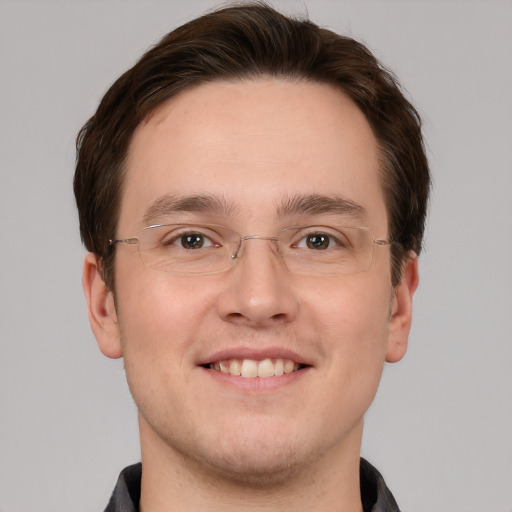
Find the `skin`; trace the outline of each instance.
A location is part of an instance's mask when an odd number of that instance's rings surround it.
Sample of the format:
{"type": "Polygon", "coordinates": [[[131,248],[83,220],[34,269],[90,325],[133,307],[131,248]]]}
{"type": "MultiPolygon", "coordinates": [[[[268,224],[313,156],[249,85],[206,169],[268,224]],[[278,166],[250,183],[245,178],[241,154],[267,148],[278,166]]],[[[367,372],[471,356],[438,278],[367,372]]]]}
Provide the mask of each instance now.
{"type": "MultiPolygon", "coordinates": [[[[385,361],[396,362],[405,355],[411,320],[412,297],[418,282],[417,260],[412,254],[397,288],[391,287],[389,247],[376,247],[371,267],[363,273],[338,276],[295,276],[285,269],[272,241],[248,240],[234,266],[226,272],[204,276],[174,276],[143,267],[135,246],[119,245],[116,250],[116,308],[112,292],[105,287],[94,255],[86,255],[83,279],[91,324],[101,350],[107,357],[124,357],[129,386],[138,407],[143,465],[141,508],[144,512],[172,510],[334,510],[361,511],[358,474],[363,417],[374,397],[385,361]],[[199,365],[216,357],[219,352],[263,359],[266,354],[291,354],[309,367],[284,378],[258,379],[229,378],[199,365]]],[[[314,194],[342,196],[362,206],[366,212],[357,222],[370,228],[377,239],[387,237],[387,214],[379,179],[377,142],[363,114],[343,93],[327,85],[270,79],[237,83],[218,82],[191,88],[166,103],[136,129],[130,148],[117,233],[118,238],[134,237],[148,222],[143,220],[145,210],[164,194],[196,195],[205,193],[225,199],[234,211],[182,212],[178,219],[224,224],[246,235],[273,235],[280,229],[291,225],[328,222],[332,217],[301,212],[279,217],[275,206],[290,196],[314,194]]]]}

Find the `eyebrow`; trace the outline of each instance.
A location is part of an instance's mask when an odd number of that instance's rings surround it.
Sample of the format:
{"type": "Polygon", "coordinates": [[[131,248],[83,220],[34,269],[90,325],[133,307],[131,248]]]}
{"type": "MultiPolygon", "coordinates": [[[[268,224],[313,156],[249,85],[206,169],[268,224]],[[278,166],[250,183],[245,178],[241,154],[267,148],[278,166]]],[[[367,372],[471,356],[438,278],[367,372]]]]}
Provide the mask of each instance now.
{"type": "MultiPolygon", "coordinates": [[[[240,206],[224,197],[210,194],[202,194],[187,196],[170,195],[166,194],[154,201],[144,212],[143,219],[144,224],[152,224],[157,218],[167,217],[177,213],[199,213],[214,214],[229,217],[235,216],[239,212],[240,206]]],[[[308,194],[291,196],[284,199],[277,207],[277,218],[281,219],[291,216],[301,214],[315,215],[330,214],[343,215],[362,220],[366,215],[366,209],[361,205],[339,195],[308,194]]]]}
{"type": "Polygon", "coordinates": [[[343,215],[355,218],[364,219],[367,215],[367,211],[363,206],[351,200],[338,195],[309,194],[305,195],[292,196],[288,198],[279,205],[277,209],[277,214],[278,218],[300,214],[308,214],[313,215],[330,214],[343,215]]]}
{"type": "Polygon", "coordinates": [[[149,223],[153,222],[158,218],[184,212],[218,214],[225,216],[234,216],[238,212],[239,206],[235,203],[228,201],[224,196],[216,196],[209,194],[204,194],[185,196],[170,195],[166,194],[154,201],[145,211],[143,217],[143,223],[149,223]]]}

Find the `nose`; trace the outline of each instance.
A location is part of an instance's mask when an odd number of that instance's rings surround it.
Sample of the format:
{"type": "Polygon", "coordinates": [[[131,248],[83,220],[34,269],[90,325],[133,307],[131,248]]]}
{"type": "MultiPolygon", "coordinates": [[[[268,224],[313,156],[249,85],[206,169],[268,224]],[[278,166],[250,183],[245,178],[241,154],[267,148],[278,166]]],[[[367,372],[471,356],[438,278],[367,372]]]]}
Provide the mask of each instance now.
{"type": "Polygon", "coordinates": [[[298,298],[292,284],[291,276],[280,256],[277,249],[276,238],[272,237],[249,236],[242,239],[242,245],[236,254],[232,269],[224,275],[227,280],[226,285],[220,295],[217,303],[219,315],[226,321],[240,325],[244,325],[256,327],[268,327],[289,322],[295,318],[298,310],[299,304],[298,298]]]}

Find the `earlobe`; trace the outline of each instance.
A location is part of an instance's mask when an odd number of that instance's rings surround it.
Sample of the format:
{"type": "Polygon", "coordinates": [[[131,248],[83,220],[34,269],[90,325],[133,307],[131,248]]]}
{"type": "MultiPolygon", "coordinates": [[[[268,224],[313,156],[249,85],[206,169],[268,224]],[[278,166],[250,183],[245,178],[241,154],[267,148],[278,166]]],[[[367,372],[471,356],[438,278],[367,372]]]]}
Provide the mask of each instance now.
{"type": "Polygon", "coordinates": [[[396,286],[391,306],[391,311],[389,323],[389,337],[386,355],[386,361],[392,363],[400,361],[406,353],[412,318],[412,301],[419,282],[418,265],[418,257],[413,253],[405,265],[400,283],[396,286]]]}
{"type": "Polygon", "coordinates": [[[82,281],[87,303],[90,324],[101,352],[108,357],[113,358],[118,358],[122,357],[122,350],[113,293],[107,287],[102,277],[97,258],[94,254],[88,252],[84,261],[82,281]]]}

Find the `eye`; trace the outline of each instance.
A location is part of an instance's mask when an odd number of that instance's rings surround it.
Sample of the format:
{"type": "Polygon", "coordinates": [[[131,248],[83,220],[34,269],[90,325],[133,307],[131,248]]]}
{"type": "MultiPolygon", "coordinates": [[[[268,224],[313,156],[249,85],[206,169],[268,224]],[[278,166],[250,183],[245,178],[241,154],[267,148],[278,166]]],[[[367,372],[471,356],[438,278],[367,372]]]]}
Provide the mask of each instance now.
{"type": "Polygon", "coordinates": [[[296,245],[297,247],[301,248],[305,248],[317,250],[324,250],[337,244],[335,239],[330,235],[326,233],[322,233],[311,233],[302,238],[296,245]]]}
{"type": "Polygon", "coordinates": [[[209,246],[213,245],[211,241],[207,237],[202,234],[198,233],[194,233],[192,234],[186,234],[179,237],[176,241],[180,246],[186,249],[198,249],[209,246]]]}
{"type": "Polygon", "coordinates": [[[167,247],[174,246],[188,250],[194,250],[211,247],[219,247],[219,244],[214,242],[209,236],[199,231],[191,231],[183,232],[179,233],[173,232],[167,234],[162,241],[162,245],[167,247]]]}
{"type": "Polygon", "coordinates": [[[310,228],[305,232],[303,231],[298,237],[298,241],[292,246],[302,249],[309,249],[319,251],[336,248],[347,248],[350,244],[346,236],[342,233],[336,230],[321,228],[310,228]]]}

